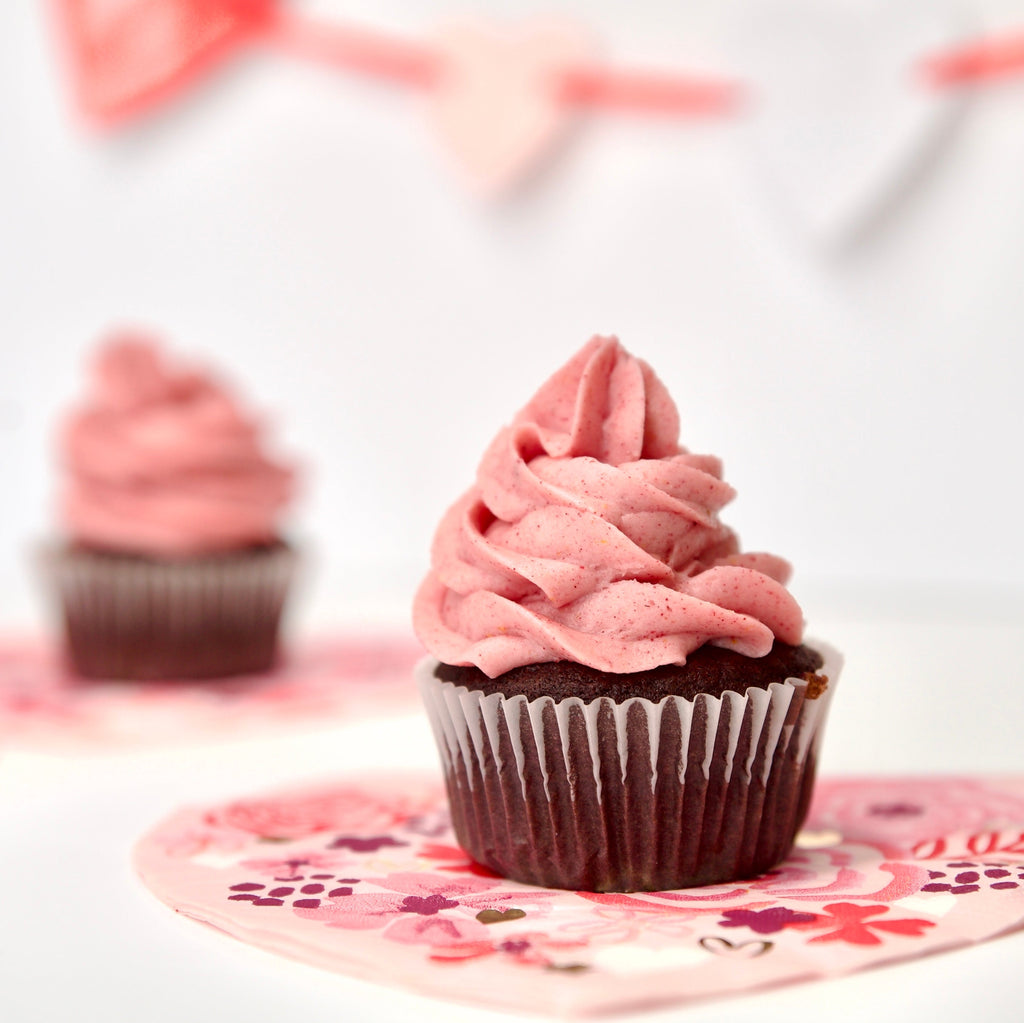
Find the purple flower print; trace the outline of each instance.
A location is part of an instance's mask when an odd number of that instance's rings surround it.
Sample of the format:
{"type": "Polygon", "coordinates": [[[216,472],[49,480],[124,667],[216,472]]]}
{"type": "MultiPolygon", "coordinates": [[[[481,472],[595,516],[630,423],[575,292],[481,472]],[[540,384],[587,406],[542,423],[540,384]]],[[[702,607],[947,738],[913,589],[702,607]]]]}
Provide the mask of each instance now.
{"type": "Polygon", "coordinates": [[[248,861],[242,864],[272,875],[272,882],[245,881],[230,886],[228,900],[236,902],[247,902],[255,906],[289,906],[296,909],[317,909],[324,899],[336,899],[353,895],[353,886],[362,882],[359,878],[337,876],[332,873],[323,872],[322,862],[325,858],[311,854],[309,858],[301,859],[248,861]],[[274,872],[281,870],[293,871],[297,869],[313,870],[306,875],[281,876],[274,872]]]}
{"type": "Polygon", "coordinates": [[[921,816],[924,812],[924,807],[904,801],[894,801],[896,802],[872,804],[868,809],[868,815],[887,818],[905,818],[921,816]]]}
{"type": "Polygon", "coordinates": [[[476,878],[462,879],[426,874],[411,873],[389,875],[383,878],[369,879],[369,884],[389,890],[360,893],[322,903],[315,909],[298,909],[299,916],[325,922],[328,926],[356,930],[384,929],[386,938],[404,943],[444,946],[485,939],[488,934],[486,926],[475,919],[476,908],[462,905],[461,898],[486,889],[493,884],[476,878]]]}
{"type": "Polygon", "coordinates": [[[971,894],[978,891],[984,886],[996,891],[1013,890],[1024,887],[1024,868],[1019,864],[1005,863],[978,863],[966,861],[959,861],[946,864],[946,870],[929,870],[930,882],[922,887],[920,891],[932,893],[949,893],[955,895],[971,894]]]}
{"type": "Polygon", "coordinates": [[[769,934],[778,932],[789,926],[814,922],[817,918],[815,914],[800,912],[783,907],[774,907],[762,910],[752,910],[738,909],[725,911],[719,924],[724,927],[746,927],[758,934],[769,934]]]}
{"type": "Polygon", "coordinates": [[[400,908],[401,912],[413,913],[425,916],[434,915],[444,909],[456,908],[460,903],[448,899],[443,895],[436,893],[426,897],[422,897],[411,895],[406,897],[402,902],[400,908]]]}
{"type": "Polygon", "coordinates": [[[366,837],[352,836],[339,836],[327,846],[331,849],[346,849],[361,853],[375,852],[385,847],[402,847],[408,845],[408,843],[396,840],[388,835],[366,837]]]}
{"type": "MultiPolygon", "coordinates": [[[[411,872],[364,879],[364,886],[377,890],[363,890],[341,898],[324,901],[315,909],[296,908],[295,912],[302,918],[323,922],[326,926],[352,930],[382,930],[386,939],[409,944],[426,944],[435,949],[475,947],[480,942],[491,948],[494,924],[484,922],[477,916],[484,910],[503,911],[529,904],[531,908],[553,897],[554,893],[539,889],[534,893],[491,891],[502,883],[499,879],[411,872]]],[[[508,914],[507,920],[521,919],[525,912],[508,914]]]]}

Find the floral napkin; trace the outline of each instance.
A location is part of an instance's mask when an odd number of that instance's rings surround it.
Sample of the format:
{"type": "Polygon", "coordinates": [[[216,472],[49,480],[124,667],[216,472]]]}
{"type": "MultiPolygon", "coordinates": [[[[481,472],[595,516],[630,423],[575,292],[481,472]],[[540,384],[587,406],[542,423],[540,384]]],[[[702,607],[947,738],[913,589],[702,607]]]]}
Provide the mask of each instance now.
{"type": "Polygon", "coordinates": [[[434,776],[417,774],[354,780],[178,812],[141,840],[136,850],[136,868],[152,891],[175,910],[262,948],[353,976],[492,1007],[570,1016],[677,1003],[843,973],[991,939],[1024,923],[1024,778],[857,778],[820,781],[806,827],[786,862],[756,880],[696,889],[652,893],[602,894],[544,889],[503,880],[467,859],[450,832],[443,789],[434,776]]]}

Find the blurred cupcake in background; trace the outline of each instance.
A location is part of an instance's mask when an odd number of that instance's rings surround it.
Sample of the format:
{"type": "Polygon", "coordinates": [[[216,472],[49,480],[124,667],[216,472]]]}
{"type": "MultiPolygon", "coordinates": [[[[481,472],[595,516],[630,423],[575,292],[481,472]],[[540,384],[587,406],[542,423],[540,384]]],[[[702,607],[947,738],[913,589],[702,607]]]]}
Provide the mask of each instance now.
{"type": "Polygon", "coordinates": [[[88,394],[62,425],[59,447],[64,474],[59,506],[63,538],[46,552],[44,562],[59,601],[67,654],[72,667],[85,677],[144,680],[209,678],[267,670],[276,661],[281,615],[297,559],[294,550],[282,536],[280,522],[294,494],[295,470],[265,454],[261,422],[243,410],[228,389],[201,369],[168,358],[150,337],[121,333],[102,346],[96,355],[88,394]]]}

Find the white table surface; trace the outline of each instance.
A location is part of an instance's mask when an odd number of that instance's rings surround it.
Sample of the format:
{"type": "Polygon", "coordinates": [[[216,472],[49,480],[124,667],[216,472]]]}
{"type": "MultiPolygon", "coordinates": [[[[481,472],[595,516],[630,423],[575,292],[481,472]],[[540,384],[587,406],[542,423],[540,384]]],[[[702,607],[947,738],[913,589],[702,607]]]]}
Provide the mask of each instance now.
{"type": "MultiPolygon", "coordinates": [[[[184,748],[74,755],[7,750],[0,752],[0,1016],[3,1023],[233,1020],[260,1023],[380,1020],[461,1021],[527,1019],[358,981],[279,958],[176,915],[152,897],[131,871],[129,856],[136,838],[181,804],[203,804],[302,781],[391,767],[437,768],[426,721],[415,713],[285,736],[251,738],[184,748]]],[[[935,599],[915,618],[894,622],[883,600],[871,606],[838,605],[811,630],[844,650],[848,661],[832,709],[821,774],[1024,773],[1024,679],[1018,654],[1024,637],[1019,595],[1008,601],[965,601],[966,616],[935,599]]],[[[796,1019],[897,1021],[981,1019],[989,1023],[1019,1023],[1024,1005],[1024,929],[984,944],[837,979],[794,985],[751,995],[616,1018],[626,1021],[724,1023],[757,1017],[759,1023],[796,1019]]]]}

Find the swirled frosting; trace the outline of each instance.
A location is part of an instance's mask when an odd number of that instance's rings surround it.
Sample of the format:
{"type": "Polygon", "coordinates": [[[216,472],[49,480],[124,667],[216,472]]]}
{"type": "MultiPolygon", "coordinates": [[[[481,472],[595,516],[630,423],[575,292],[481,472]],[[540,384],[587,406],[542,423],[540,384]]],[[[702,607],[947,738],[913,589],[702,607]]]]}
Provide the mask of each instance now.
{"type": "Polygon", "coordinates": [[[722,479],[719,459],[690,453],[678,443],[679,421],[675,404],[649,365],[629,355],[615,338],[595,337],[546,383],[489,447],[479,468],[475,485],[446,512],[433,541],[430,570],[416,595],[413,614],[415,631],[428,650],[445,664],[477,666],[491,678],[522,665],[567,659],[613,673],[635,672],[666,664],[684,664],[688,653],[709,642],[754,657],[766,655],[775,640],[799,644],[803,626],[801,611],[785,586],[789,564],[767,553],[740,553],[736,535],[718,520],[718,512],[735,494],[722,479]]]}
{"type": "Polygon", "coordinates": [[[63,524],[70,540],[103,549],[162,556],[178,556],[235,549],[277,540],[279,518],[293,491],[293,472],[263,455],[260,425],[245,414],[222,386],[195,368],[173,366],[148,339],[120,336],[103,347],[96,358],[91,389],[84,404],[68,418],[61,435],[61,455],[68,477],[59,503],[63,524]]]}

